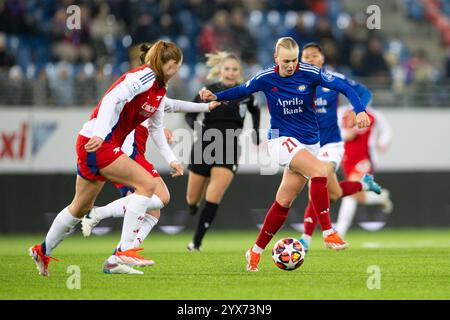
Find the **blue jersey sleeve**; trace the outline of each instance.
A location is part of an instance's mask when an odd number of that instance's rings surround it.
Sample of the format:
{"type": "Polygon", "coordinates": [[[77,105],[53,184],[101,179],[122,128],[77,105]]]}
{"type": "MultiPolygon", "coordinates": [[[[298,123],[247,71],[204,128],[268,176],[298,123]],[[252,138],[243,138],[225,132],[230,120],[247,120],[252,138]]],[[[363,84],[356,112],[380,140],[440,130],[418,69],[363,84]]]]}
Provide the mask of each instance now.
{"type": "Polygon", "coordinates": [[[236,100],[248,96],[254,92],[261,91],[260,84],[261,80],[256,76],[244,83],[238,86],[214,94],[217,96],[217,101],[221,101],[236,100]]]}
{"type": "Polygon", "coordinates": [[[372,94],[370,90],[368,88],[361,84],[350,79],[346,78],[345,81],[351,85],[358,95],[365,109],[368,106],[372,99],[372,94]]]}
{"type": "Polygon", "coordinates": [[[341,78],[334,75],[333,74],[322,69],[319,76],[319,85],[326,88],[337,91],[345,95],[352,105],[356,113],[359,113],[365,111],[365,106],[361,101],[360,97],[350,84],[345,80],[341,79],[341,78]]]}

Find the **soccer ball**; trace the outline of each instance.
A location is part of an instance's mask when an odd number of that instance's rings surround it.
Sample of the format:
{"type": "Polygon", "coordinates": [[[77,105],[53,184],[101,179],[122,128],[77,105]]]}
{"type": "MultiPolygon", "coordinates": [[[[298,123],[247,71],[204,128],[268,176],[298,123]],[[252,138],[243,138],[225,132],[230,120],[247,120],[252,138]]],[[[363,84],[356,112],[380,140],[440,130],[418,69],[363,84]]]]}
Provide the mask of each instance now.
{"type": "Polygon", "coordinates": [[[305,251],[301,243],[297,239],[291,238],[284,238],[275,243],[272,252],[272,258],[277,267],[281,268],[280,269],[289,271],[294,270],[301,266],[303,264],[305,255],[305,251]]]}

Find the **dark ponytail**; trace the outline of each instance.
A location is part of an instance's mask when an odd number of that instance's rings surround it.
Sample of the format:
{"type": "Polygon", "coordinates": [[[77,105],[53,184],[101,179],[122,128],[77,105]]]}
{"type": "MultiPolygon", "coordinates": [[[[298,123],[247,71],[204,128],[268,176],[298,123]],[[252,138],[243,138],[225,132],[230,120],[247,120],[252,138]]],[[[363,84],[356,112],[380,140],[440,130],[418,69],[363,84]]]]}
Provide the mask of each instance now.
{"type": "Polygon", "coordinates": [[[139,54],[141,64],[144,64],[145,62],[145,57],[148,51],[151,47],[152,45],[150,44],[144,43],[140,45],[139,49],[140,51],[140,56],[139,54]]]}

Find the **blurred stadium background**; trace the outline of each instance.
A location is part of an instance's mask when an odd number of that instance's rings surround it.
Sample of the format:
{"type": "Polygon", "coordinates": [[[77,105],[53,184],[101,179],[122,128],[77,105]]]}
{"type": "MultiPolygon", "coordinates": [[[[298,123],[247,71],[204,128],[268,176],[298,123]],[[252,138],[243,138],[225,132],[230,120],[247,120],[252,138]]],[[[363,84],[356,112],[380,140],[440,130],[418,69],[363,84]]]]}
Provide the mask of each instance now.
{"type": "MultiPolygon", "coordinates": [[[[363,83],[374,92],[373,105],[384,113],[393,127],[393,142],[387,153],[379,156],[376,177],[390,191],[396,208],[390,217],[380,216],[376,208],[361,209],[358,215],[359,226],[375,230],[382,227],[450,227],[450,0],[395,0],[389,1],[353,0],[188,0],[102,1],[0,0],[0,198],[2,203],[0,233],[45,232],[56,213],[72,199],[75,177],[75,137],[90,112],[110,85],[119,75],[135,65],[137,44],[164,38],[176,42],[184,51],[184,64],[176,79],[170,83],[169,97],[192,100],[205,81],[204,53],[221,49],[230,50],[241,56],[247,76],[272,64],[274,42],[281,36],[293,36],[301,45],[315,40],[323,46],[328,63],[341,72],[363,83]],[[381,30],[369,30],[366,25],[368,6],[376,4],[381,8],[381,30]],[[69,5],[78,5],[81,10],[81,30],[69,30],[66,25],[69,5]]],[[[260,176],[257,167],[242,167],[226,195],[214,227],[218,229],[256,228],[273,200],[281,175],[260,176]]],[[[162,174],[172,194],[172,202],[164,211],[160,224],[168,232],[191,228],[196,222],[186,213],[185,198],[187,176],[172,180],[167,173],[168,168],[157,155],[151,153],[149,157],[162,174]]],[[[306,197],[303,193],[290,215],[290,225],[295,228],[302,220],[306,197]]],[[[187,128],[182,115],[168,115],[166,125],[170,129],[187,128]]],[[[108,185],[99,198],[98,204],[102,205],[119,197],[115,189],[108,185]]],[[[105,231],[119,227],[122,221],[105,221],[105,231]]],[[[267,112],[263,111],[262,127],[267,127],[267,112]]]]}

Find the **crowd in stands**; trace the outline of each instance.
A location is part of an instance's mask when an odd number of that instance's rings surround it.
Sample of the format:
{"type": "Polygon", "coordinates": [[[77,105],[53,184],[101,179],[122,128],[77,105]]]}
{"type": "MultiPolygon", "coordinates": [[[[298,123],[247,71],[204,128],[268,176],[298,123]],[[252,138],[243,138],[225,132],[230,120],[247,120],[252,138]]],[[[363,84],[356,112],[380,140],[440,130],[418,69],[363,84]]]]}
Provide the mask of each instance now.
{"type": "MultiPolygon", "coordinates": [[[[349,15],[342,10],[340,0],[132,0],[87,0],[83,1],[63,0],[0,0],[0,105],[54,105],[59,107],[78,105],[95,105],[110,83],[122,73],[135,66],[137,45],[143,42],[151,42],[161,38],[176,42],[184,51],[184,65],[173,85],[173,91],[178,89],[186,95],[181,97],[190,99],[203,82],[205,73],[204,54],[218,50],[231,50],[241,57],[249,75],[273,63],[273,45],[279,36],[292,36],[301,46],[311,41],[319,42],[323,47],[328,63],[338,70],[350,76],[367,78],[382,85],[391,86],[400,80],[405,85],[427,81],[437,82],[450,76],[450,48],[444,66],[431,64],[424,51],[411,52],[399,41],[387,38],[379,32],[366,28],[366,14],[349,15]],[[80,28],[71,30],[66,21],[74,12],[66,9],[75,4],[80,10],[80,28]],[[191,86],[187,92],[183,87],[187,83],[191,86]]],[[[420,5],[421,1],[404,0],[412,19],[426,19],[425,9],[420,5]]],[[[443,11],[449,14],[450,0],[441,0],[443,11]]]]}

